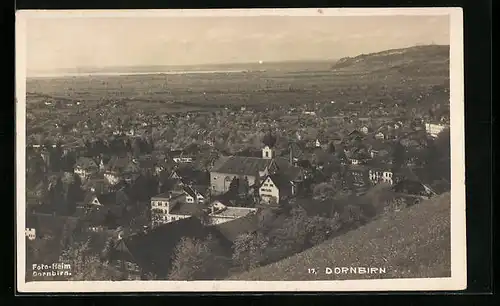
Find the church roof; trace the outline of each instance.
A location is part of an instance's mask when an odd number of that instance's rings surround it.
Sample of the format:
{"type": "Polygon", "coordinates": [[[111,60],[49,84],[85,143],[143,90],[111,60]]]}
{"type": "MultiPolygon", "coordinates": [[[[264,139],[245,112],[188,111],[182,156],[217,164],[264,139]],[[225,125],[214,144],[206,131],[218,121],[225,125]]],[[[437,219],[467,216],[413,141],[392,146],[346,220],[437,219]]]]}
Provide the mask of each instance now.
{"type": "Polygon", "coordinates": [[[253,157],[237,156],[223,156],[215,163],[211,171],[214,172],[243,175],[256,175],[258,172],[263,171],[269,166],[273,159],[266,159],[253,157]]]}

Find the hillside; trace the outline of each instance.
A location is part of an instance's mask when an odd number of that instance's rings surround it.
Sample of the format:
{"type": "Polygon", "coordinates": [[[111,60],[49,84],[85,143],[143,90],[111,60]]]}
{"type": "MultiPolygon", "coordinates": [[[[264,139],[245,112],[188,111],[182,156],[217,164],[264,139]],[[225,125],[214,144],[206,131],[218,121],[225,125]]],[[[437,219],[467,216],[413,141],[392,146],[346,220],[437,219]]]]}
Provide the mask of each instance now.
{"type": "Polygon", "coordinates": [[[427,45],[425,46],[418,46],[406,48],[388,50],[380,52],[360,55],[353,57],[347,57],[341,59],[332,65],[332,70],[336,72],[343,72],[348,73],[359,72],[396,71],[400,73],[415,76],[421,74],[427,75],[436,73],[445,75],[449,75],[449,46],[443,45],[427,45]]]}
{"type": "Polygon", "coordinates": [[[362,227],[278,262],[230,277],[233,280],[327,280],[379,278],[412,278],[449,277],[451,273],[450,218],[450,194],[446,193],[437,197],[406,209],[402,211],[387,215],[362,227]],[[386,268],[386,274],[337,274],[325,275],[325,267],[369,267],[386,268]],[[320,271],[316,275],[307,273],[309,268],[315,268],[320,271]]]}

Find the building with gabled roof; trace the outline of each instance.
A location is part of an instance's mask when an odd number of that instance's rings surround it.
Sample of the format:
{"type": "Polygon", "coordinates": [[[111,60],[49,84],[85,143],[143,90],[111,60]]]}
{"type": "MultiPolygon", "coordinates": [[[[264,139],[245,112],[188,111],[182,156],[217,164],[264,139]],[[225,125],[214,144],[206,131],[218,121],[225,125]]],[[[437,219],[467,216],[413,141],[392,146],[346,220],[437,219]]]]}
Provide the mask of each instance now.
{"type": "Polygon", "coordinates": [[[248,180],[249,186],[253,186],[256,182],[260,182],[263,178],[270,174],[281,173],[287,176],[293,181],[300,172],[298,167],[293,166],[293,159],[290,155],[290,160],[276,156],[273,146],[275,142],[271,136],[264,139],[265,146],[262,149],[262,157],[230,156],[222,156],[215,162],[210,172],[210,189],[212,194],[222,194],[228,191],[232,181],[236,178],[248,180]]]}
{"type": "Polygon", "coordinates": [[[295,183],[289,180],[285,175],[279,174],[274,174],[270,175],[267,175],[260,186],[259,191],[259,195],[263,203],[269,204],[273,203],[278,204],[283,200],[288,198],[295,194],[295,183]]]}

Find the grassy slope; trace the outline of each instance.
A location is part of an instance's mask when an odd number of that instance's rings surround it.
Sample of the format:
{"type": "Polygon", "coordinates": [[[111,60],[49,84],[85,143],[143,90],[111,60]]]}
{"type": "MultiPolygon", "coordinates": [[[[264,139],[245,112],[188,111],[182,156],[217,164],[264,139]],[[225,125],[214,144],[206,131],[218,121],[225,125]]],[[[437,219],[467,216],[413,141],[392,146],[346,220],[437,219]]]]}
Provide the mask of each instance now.
{"type": "Polygon", "coordinates": [[[399,212],[384,216],[362,227],[281,261],[234,276],[229,279],[235,280],[319,280],[342,279],[381,278],[410,278],[447,277],[451,276],[450,223],[450,194],[446,193],[435,198],[399,212]],[[346,275],[324,274],[324,267],[385,267],[387,274],[346,275]],[[308,274],[307,268],[319,268],[321,272],[316,275],[308,274]]]}

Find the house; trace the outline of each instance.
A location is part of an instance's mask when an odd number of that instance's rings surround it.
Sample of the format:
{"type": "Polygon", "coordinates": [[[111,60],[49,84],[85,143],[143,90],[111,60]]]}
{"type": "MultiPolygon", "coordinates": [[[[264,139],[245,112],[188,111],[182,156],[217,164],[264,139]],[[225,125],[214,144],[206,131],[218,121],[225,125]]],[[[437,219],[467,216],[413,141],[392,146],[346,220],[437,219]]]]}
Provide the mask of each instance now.
{"type": "Polygon", "coordinates": [[[175,163],[191,163],[193,162],[193,158],[191,157],[174,157],[173,160],[175,163]]]}
{"type": "Polygon", "coordinates": [[[137,163],[133,161],[133,160],[130,156],[126,157],[118,157],[114,156],[116,157],[111,158],[105,168],[104,176],[111,185],[115,185],[119,183],[123,178],[124,174],[136,174],[140,172],[140,169],[137,163]]]}
{"type": "Polygon", "coordinates": [[[173,150],[168,153],[168,154],[172,160],[176,163],[181,163],[179,164],[185,163],[189,163],[193,162],[193,160],[192,156],[183,150],[173,150]]]}
{"type": "MultiPolygon", "coordinates": [[[[211,192],[215,194],[221,194],[227,192],[234,178],[247,179],[250,186],[254,185],[256,181],[270,173],[277,170],[278,166],[274,154],[274,150],[268,146],[265,146],[262,150],[262,158],[241,156],[221,156],[214,164],[210,173],[210,180],[211,192]]],[[[280,161],[282,164],[287,163],[286,159],[284,162],[280,161]]]]}
{"type": "Polygon", "coordinates": [[[290,181],[284,176],[280,174],[274,174],[270,175],[267,175],[263,181],[259,189],[259,195],[262,202],[269,204],[273,203],[278,204],[283,200],[295,194],[295,186],[294,182],[290,181]]]}
{"type": "Polygon", "coordinates": [[[189,186],[182,186],[184,192],[186,197],[186,202],[189,203],[198,203],[202,204],[205,202],[206,198],[207,195],[202,193],[197,188],[189,186]]]}
{"type": "Polygon", "coordinates": [[[370,152],[369,154],[365,147],[354,147],[349,150],[345,150],[344,152],[348,161],[353,165],[357,165],[364,164],[371,159],[370,152]]]}
{"type": "Polygon", "coordinates": [[[202,208],[196,203],[186,203],[186,194],[182,193],[178,194],[169,192],[157,195],[151,198],[150,205],[151,203],[151,217],[152,227],[155,227],[159,225],[187,218],[198,212],[202,208]]]}
{"type": "Polygon", "coordinates": [[[92,159],[87,157],[81,157],[77,159],[77,160],[74,167],[74,173],[78,175],[82,181],[86,181],[91,175],[96,173],[99,171],[99,167],[96,162],[92,159]]]}
{"type": "Polygon", "coordinates": [[[360,129],[361,132],[366,135],[367,134],[370,132],[370,128],[367,126],[362,126],[360,129]]]}
{"type": "Polygon", "coordinates": [[[111,192],[103,194],[93,195],[92,194],[90,201],[86,203],[92,206],[100,207],[105,206],[112,206],[116,205],[116,193],[112,192],[111,192]]]}
{"type": "Polygon", "coordinates": [[[82,185],[82,189],[84,190],[93,192],[97,194],[101,193],[105,193],[110,190],[110,185],[108,181],[104,178],[104,174],[102,173],[95,173],[88,177],[88,178],[84,184],[82,185]]]}
{"type": "Polygon", "coordinates": [[[344,142],[347,141],[349,142],[354,141],[359,141],[363,139],[364,135],[363,133],[359,131],[354,129],[355,130],[353,130],[347,134],[345,138],[344,137],[344,142]]]}
{"type": "Polygon", "coordinates": [[[155,175],[159,175],[164,171],[168,168],[167,167],[166,165],[162,163],[156,162],[154,166],[154,173],[155,175]]]}
{"type": "Polygon", "coordinates": [[[360,193],[366,190],[369,185],[369,181],[368,168],[364,165],[348,165],[345,170],[344,179],[346,183],[348,188],[357,192],[360,193]]]}
{"type": "MultiPolygon", "coordinates": [[[[204,226],[198,218],[191,217],[175,222],[167,223],[147,231],[134,234],[119,240],[109,255],[108,259],[114,266],[127,269],[130,274],[137,279],[141,279],[150,274],[154,274],[157,279],[167,279],[172,267],[176,247],[183,238],[190,238],[202,240],[211,235],[217,239],[223,247],[223,255],[230,256],[231,252],[231,242],[227,241],[221,233],[217,231],[215,227],[209,226],[204,226]]],[[[210,275],[207,275],[208,278],[214,278],[210,275]]]]}
{"type": "Polygon", "coordinates": [[[27,227],[26,227],[25,231],[25,235],[28,239],[29,240],[35,240],[36,236],[36,230],[35,228],[27,227]]]}
{"type": "Polygon", "coordinates": [[[425,129],[428,134],[432,137],[436,138],[439,134],[440,133],[448,127],[447,125],[438,123],[439,124],[430,123],[426,123],[425,125],[425,129]]]}
{"type": "Polygon", "coordinates": [[[176,167],[170,175],[170,178],[179,181],[183,184],[189,186],[204,186],[208,188],[210,181],[210,173],[205,171],[198,170],[189,166],[184,166],[180,167],[176,167]]]}
{"type": "Polygon", "coordinates": [[[374,138],[380,140],[384,140],[386,137],[384,133],[381,131],[377,131],[379,132],[375,133],[374,138]]]}
{"type": "Polygon", "coordinates": [[[387,183],[391,185],[393,185],[394,181],[394,175],[392,170],[388,168],[380,167],[374,167],[370,169],[369,170],[369,179],[372,184],[377,184],[381,182],[387,183]]]}

